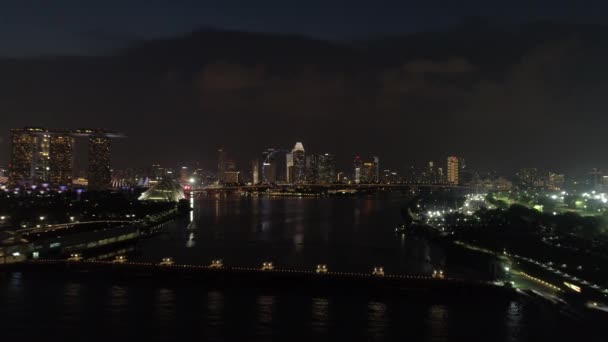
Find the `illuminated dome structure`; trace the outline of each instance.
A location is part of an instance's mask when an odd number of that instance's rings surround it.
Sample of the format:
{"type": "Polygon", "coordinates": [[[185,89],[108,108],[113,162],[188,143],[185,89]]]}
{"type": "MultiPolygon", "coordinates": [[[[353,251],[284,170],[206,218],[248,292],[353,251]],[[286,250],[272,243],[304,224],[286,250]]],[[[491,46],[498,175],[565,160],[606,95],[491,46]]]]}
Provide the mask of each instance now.
{"type": "Polygon", "coordinates": [[[185,199],[185,196],[182,187],[177,183],[172,180],[168,179],[164,179],[146,191],[139,196],[139,200],[146,201],[162,201],[177,202],[182,199],[185,199]]]}

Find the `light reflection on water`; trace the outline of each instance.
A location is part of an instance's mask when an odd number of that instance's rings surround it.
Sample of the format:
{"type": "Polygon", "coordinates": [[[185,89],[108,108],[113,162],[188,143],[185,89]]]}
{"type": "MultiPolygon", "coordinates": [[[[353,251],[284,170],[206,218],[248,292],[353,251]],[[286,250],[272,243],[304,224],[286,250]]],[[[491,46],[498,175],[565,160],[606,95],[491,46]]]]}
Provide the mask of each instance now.
{"type": "Polygon", "coordinates": [[[528,304],[515,301],[496,301],[492,298],[438,299],[431,294],[390,295],[371,298],[364,293],[313,295],[306,291],[294,292],[287,289],[276,292],[242,288],[208,289],[202,283],[178,282],[161,286],[153,283],[121,280],[119,285],[110,279],[97,278],[93,279],[67,280],[51,275],[28,275],[24,278],[18,275],[0,278],[0,320],[4,339],[29,341],[40,340],[58,331],[69,340],[81,340],[83,335],[89,341],[132,340],[161,341],[192,340],[245,341],[318,341],[335,340],[358,341],[386,341],[397,340],[430,341],[463,340],[506,341],[526,340],[526,337],[541,337],[545,340],[564,340],[581,330],[569,329],[553,316],[540,317],[528,304]]]}
{"type": "Polygon", "coordinates": [[[311,324],[314,332],[321,334],[323,334],[327,332],[329,324],[329,300],[325,298],[312,298],[312,319],[311,324]]]}
{"type": "Polygon", "coordinates": [[[447,341],[449,334],[448,326],[449,314],[448,307],[444,305],[433,305],[428,309],[427,327],[429,334],[428,341],[447,341]]]}
{"type": "Polygon", "coordinates": [[[385,336],[387,332],[386,330],[390,322],[390,320],[387,314],[387,305],[384,303],[376,301],[370,301],[368,305],[368,333],[370,337],[370,340],[375,341],[382,340],[385,336]]]}

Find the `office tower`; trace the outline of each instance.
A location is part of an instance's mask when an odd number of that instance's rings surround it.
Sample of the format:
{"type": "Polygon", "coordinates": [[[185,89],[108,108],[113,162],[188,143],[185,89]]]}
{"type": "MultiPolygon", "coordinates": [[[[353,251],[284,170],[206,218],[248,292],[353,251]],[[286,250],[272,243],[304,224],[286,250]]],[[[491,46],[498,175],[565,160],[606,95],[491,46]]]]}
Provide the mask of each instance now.
{"type": "Polygon", "coordinates": [[[50,136],[50,146],[49,150],[50,154],[49,167],[49,178],[50,182],[53,186],[66,185],[70,185],[72,181],[73,163],[73,155],[74,139],[70,133],[57,133],[50,136]]]}
{"type": "Polygon", "coordinates": [[[218,151],[218,169],[217,174],[218,180],[221,184],[224,180],[223,178],[226,170],[225,159],[225,153],[221,147],[218,151]]]}
{"type": "Polygon", "coordinates": [[[447,182],[450,184],[454,185],[458,185],[459,183],[459,172],[460,170],[459,165],[459,161],[458,157],[452,156],[451,156],[447,158],[447,182]]]}
{"type": "Polygon", "coordinates": [[[374,173],[373,180],[375,183],[379,183],[380,179],[380,170],[379,161],[379,157],[375,156],[373,157],[373,161],[374,173]]]}
{"type": "Polygon", "coordinates": [[[187,166],[182,166],[179,172],[179,181],[180,185],[184,186],[189,184],[190,174],[187,166]]]}
{"type": "Polygon", "coordinates": [[[289,152],[287,153],[286,154],[286,177],[287,183],[294,183],[294,170],[293,157],[293,153],[289,152]]]}
{"type": "Polygon", "coordinates": [[[355,154],[353,162],[353,178],[356,184],[357,184],[361,183],[363,162],[360,156],[356,154],[355,154]]]}
{"type": "Polygon", "coordinates": [[[13,186],[20,186],[37,184],[48,181],[49,161],[49,145],[50,135],[45,129],[28,127],[21,129],[11,129],[11,137],[12,147],[11,152],[11,161],[9,179],[9,183],[13,186]]]}
{"type": "Polygon", "coordinates": [[[260,184],[260,163],[258,159],[252,161],[252,184],[255,185],[260,184]]]}
{"type": "Polygon", "coordinates": [[[50,167],[49,163],[50,161],[50,139],[51,135],[47,132],[43,132],[45,133],[37,135],[38,142],[39,143],[35,145],[37,149],[35,153],[35,166],[34,183],[49,183],[50,167]]]}
{"type": "Polygon", "coordinates": [[[316,184],[318,181],[318,163],[317,156],[315,155],[306,155],[305,158],[305,171],[306,173],[305,180],[307,184],[316,184]]]}
{"type": "Polygon", "coordinates": [[[305,151],[302,142],[297,142],[294,147],[292,151],[293,167],[293,183],[298,183],[300,184],[306,182],[306,166],[305,151]]]}
{"type": "Polygon", "coordinates": [[[517,177],[519,180],[519,184],[520,186],[529,187],[534,187],[538,182],[539,177],[539,173],[537,169],[535,168],[521,168],[517,173],[517,177]]]}
{"type": "Polygon", "coordinates": [[[320,184],[331,184],[336,182],[335,157],[333,154],[326,153],[317,156],[317,182],[320,184]]]}
{"type": "Polygon", "coordinates": [[[373,183],[375,170],[373,162],[364,162],[362,168],[361,167],[360,179],[360,183],[366,184],[373,183]]]}
{"type": "Polygon", "coordinates": [[[262,158],[264,161],[262,164],[262,182],[266,184],[271,184],[282,183],[286,182],[286,172],[285,168],[286,164],[286,155],[280,150],[270,148],[262,153],[262,158]]]}
{"type": "Polygon", "coordinates": [[[88,142],[89,153],[88,180],[88,188],[91,190],[104,190],[111,187],[110,155],[111,138],[104,134],[90,134],[88,142]]]}
{"type": "Polygon", "coordinates": [[[9,179],[9,183],[14,186],[25,185],[30,184],[32,180],[33,169],[34,165],[34,157],[36,140],[36,136],[32,134],[26,129],[11,129],[12,146],[9,179]]]}
{"type": "Polygon", "coordinates": [[[239,184],[240,182],[240,172],[238,171],[232,170],[230,171],[225,171],[224,176],[224,183],[227,184],[239,184]]]}

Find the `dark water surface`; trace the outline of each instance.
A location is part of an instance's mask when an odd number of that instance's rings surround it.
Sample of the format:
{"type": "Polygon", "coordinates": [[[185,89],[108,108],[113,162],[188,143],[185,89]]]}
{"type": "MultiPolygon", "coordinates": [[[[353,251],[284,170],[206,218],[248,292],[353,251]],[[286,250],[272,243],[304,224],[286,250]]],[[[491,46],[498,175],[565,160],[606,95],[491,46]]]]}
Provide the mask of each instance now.
{"type": "Polygon", "coordinates": [[[310,269],[321,263],[333,270],[365,272],[370,271],[374,265],[383,265],[387,271],[398,273],[419,273],[432,272],[433,266],[443,264],[444,258],[439,248],[423,240],[394,235],[394,227],[401,223],[400,208],[404,202],[404,198],[279,198],[231,196],[211,197],[201,195],[194,198],[191,230],[187,230],[188,222],[177,221],[171,224],[168,233],[142,242],[139,246],[138,260],[157,261],[164,257],[173,257],[176,262],[208,264],[212,259],[222,258],[226,265],[255,266],[266,260],[273,261],[276,265],[310,269]]]}
{"type": "MultiPolygon", "coordinates": [[[[473,295],[451,298],[428,293],[374,294],[345,290],[322,294],[290,289],[270,290],[237,287],[210,288],[199,282],[113,279],[96,276],[69,276],[62,274],[29,273],[0,273],[0,331],[3,341],[330,341],[556,341],[589,340],[582,324],[564,318],[551,309],[524,301],[473,295]]],[[[244,198],[235,197],[199,197],[195,199],[192,223],[187,219],[170,222],[167,233],[139,242],[134,259],[157,261],[170,255],[178,262],[207,263],[214,258],[223,258],[228,265],[257,265],[264,260],[272,260],[279,266],[310,268],[319,263],[327,263],[331,269],[367,271],[375,264],[383,264],[388,272],[425,272],[444,261],[445,257],[439,248],[423,240],[396,236],[392,230],[400,221],[400,199],[348,198],[301,199],[295,198],[244,198]]]]}

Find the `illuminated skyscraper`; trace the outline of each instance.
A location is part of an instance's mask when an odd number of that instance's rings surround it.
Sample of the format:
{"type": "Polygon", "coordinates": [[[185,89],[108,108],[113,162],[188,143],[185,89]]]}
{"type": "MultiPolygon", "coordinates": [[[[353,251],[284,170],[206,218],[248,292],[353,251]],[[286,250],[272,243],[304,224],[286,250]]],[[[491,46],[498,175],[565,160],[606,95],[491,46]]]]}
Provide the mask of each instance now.
{"type": "Polygon", "coordinates": [[[260,163],[258,159],[252,161],[252,184],[255,185],[259,184],[260,182],[260,163]]]}
{"type": "Polygon", "coordinates": [[[12,147],[9,183],[14,186],[37,184],[48,180],[49,138],[47,131],[41,128],[25,128],[21,129],[11,129],[12,139],[12,147]]]}
{"type": "Polygon", "coordinates": [[[374,163],[372,162],[364,162],[360,173],[359,183],[369,184],[374,182],[375,175],[374,177],[375,170],[374,163]]]}
{"type": "Polygon", "coordinates": [[[353,177],[352,177],[355,183],[357,184],[361,183],[363,162],[360,156],[356,154],[354,157],[353,164],[353,177]]]}
{"type": "Polygon", "coordinates": [[[73,163],[73,153],[74,139],[70,133],[57,133],[50,136],[50,146],[49,151],[50,155],[49,166],[49,179],[51,184],[55,186],[62,185],[70,185],[72,181],[73,163]]]}
{"type": "Polygon", "coordinates": [[[373,159],[373,163],[374,171],[373,180],[375,183],[379,183],[380,179],[380,173],[379,158],[378,156],[374,156],[373,159]]]}
{"type": "Polygon", "coordinates": [[[459,163],[459,158],[454,156],[451,156],[447,158],[447,182],[450,184],[454,185],[458,185],[459,183],[459,170],[460,172],[459,163]]]}
{"type": "Polygon", "coordinates": [[[287,153],[286,154],[286,177],[287,183],[294,183],[294,170],[293,157],[293,153],[289,152],[287,153]]]}
{"type": "Polygon", "coordinates": [[[305,173],[306,171],[305,182],[308,184],[316,184],[318,181],[318,163],[317,156],[315,155],[310,154],[306,156],[305,157],[305,173]]]}
{"type": "Polygon", "coordinates": [[[337,182],[336,173],[335,159],[334,155],[327,153],[318,156],[317,159],[318,178],[317,182],[320,184],[331,184],[337,182]]]}
{"type": "Polygon", "coordinates": [[[292,182],[300,184],[306,182],[306,165],[305,150],[301,142],[297,142],[294,147],[292,151],[293,169],[293,178],[292,182]]]}
{"type": "Polygon", "coordinates": [[[88,158],[89,156],[88,175],[88,188],[91,190],[104,190],[111,187],[110,153],[111,140],[108,136],[101,134],[93,134],[89,136],[88,145],[89,151],[88,158]]]}
{"type": "Polygon", "coordinates": [[[221,147],[218,151],[218,170],[217,174],[218,180],[221,184],[224,180],[224,175],[226,170],[225,159],[225,153],[221,147]]]}

